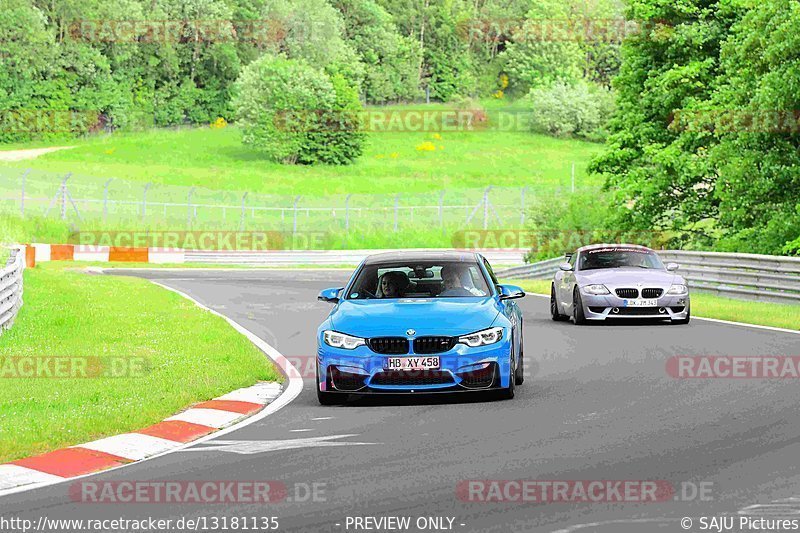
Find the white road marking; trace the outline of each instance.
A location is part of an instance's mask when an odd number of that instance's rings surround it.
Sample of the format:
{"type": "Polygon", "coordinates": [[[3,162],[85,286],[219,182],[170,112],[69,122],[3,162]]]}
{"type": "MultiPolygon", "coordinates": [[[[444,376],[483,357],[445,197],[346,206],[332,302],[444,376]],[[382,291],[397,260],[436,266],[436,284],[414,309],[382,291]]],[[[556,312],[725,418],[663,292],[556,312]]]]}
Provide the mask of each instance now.
{"type": "Polygon", "coordinates": [[[177,415],[164,419],[167,421],[182,421],[206,426],[216,428],[222,428],[227,426],[246,415],[239,413],[214,409],[200,408],[191,408],[177,415]]]}
{"type": "Polygon", "coordinates": [[[333,417],[316,417],[311,419],[312,421],[329,420],[335,418],[333,417]]]}
{"type": "Polygon", "coordinates": [[[148,435],[131,433],[109,437],[72,447],[84,448],[107,453],[135,461],[180,447],[182,443],[148,435]]]}
{"type": "Polygon", "coordinates": [[[289,431],[292,432],[306,432],[315,431],[312,429],[293,429],[289,431]]]}
{"type": "Polygon", "coordinates": [[[63,477],[49,474],[21,466],[10,464],[0,464],[0,490],[9,489],[20,486],[50,482],[57,482],[65,479],[63,477]]]}
{"type": "Polygon", "coordinates": [[[281,394],[281,384],[275,383],[265,382],[252,387],[235,390],[216,399],[220,400],[235,401],[240,401],[259,404],[263,405],[268,403],[281,394]]]}
{"type": "Polygon", "coordinates": [[[216,451],[241,454],[256,454],[274,451],[316,447],[326,447],[381,444],[372,442],[332,441],[339,439],[358,436],[354,434],[339,435],[295,439],[264,441],[240,441],[218,440],[208,442],[206,446],[187,448],[183,452],[199,452],[216,451]]]}

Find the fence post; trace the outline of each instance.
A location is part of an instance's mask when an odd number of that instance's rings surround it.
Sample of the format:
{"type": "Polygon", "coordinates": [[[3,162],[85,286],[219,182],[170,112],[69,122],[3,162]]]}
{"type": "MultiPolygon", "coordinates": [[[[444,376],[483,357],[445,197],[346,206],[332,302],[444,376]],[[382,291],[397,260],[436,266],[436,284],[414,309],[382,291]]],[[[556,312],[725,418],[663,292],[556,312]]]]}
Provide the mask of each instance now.
{"type": "Polygon", "coordinates": [[[141,216],[142,220],[144,220],[146,216],[146,205],[147,193],[149,189],[152,185],[152,182],[148,182],[145,186],[144,188],[142,200],[141,211],[141,216]]]}
{"type": "Polygon", "coordinates": [[[66,206],[67,192],[67,188],[66,184],[68,179],[71,177],[72,173],[68,173],[64,178],[61,184],[60,192],[61,196],[61,219],[64,220],[66,219],[66,206]]]}
{"type": "Polygon", "coordinates": [[[488,222],[489,200],[489,196],[488,198],[489,193],[493,186],[489,186],[484,190],[483,199],[484,216],[483,219],[483,229],[486,230],[488,229],[488,222]]]}
{"type": "Polygon", "coordinates": [[[349,194],[346,196],[345,203],[345,228],[346,232],[349,232],[349,202],[352,195],[353,194],[349,194]]]}
{"type": "Polygon", "coordinates": [[[444,196],[446,191],[442,190],[439,195],[438,206],[439,222],[440,228],[444,229],[443,218],[443,202],[444,196]]]}
{"type": "Polygon", "coordinates": [[[575,164],[576,163],[572,162],[571,169],[571,192],[575,194],[575,164]]]}
{"type": "Polygon", "coordinates": [[[395,195],[394,200],[394,232],[398,232],[398,220],[399,202],[399,198],[400,194],[399,193],[395,195]]]}
{"type": "Polygon", "coordinates": [[[299,200],[303,197],[301,196],[296,196],[294,200],[293,209],[293,228],[292,232],[293,236],[296,234],[297,230],[297,207],[299,200]]]}
{"type": "Polygon", "coordinates": [[[194,193],[195,187],[191,187],[187,195],[187,225],[191,227],[192,221],[192,206],[191,201],[193,193],[194,193]]]}
{"type": "Polygon", "coordinates": [[[26,176],[30,173],[31,169],[29,168],[24,171],[21,177],[21,202],[20,206],[21,210],[21,215],[24,219],[25,211],[25,192],[26,176]]]}
{"type": "Polygon", "coordinates": [[[239,227],[239,231],[243,231],[245,218],[245,204],[248,194],[249,193],[245,192],[242,197],[241,202],[241,209],[239,227]]]}
{"type": "Polygon", "coordinates": [[[105,182],[104,186],[103,209],[103,222],[106,222],[108,211],[108,196],[110,183],[116,178],[110,178],[105,182]]]}

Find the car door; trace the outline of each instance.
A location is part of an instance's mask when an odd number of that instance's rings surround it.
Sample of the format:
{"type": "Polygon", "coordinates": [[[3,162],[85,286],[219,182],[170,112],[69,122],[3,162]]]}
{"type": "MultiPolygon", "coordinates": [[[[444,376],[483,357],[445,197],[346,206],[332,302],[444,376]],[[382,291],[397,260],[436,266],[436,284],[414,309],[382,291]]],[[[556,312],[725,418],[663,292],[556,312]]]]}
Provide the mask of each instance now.
{"type": "Polygon", "coordinates": [[[572,266],[572,271],[561,271],[562,275],[560,278],[560,282],[557,287],[557,295],[563,311],[571,312],[572,302],[572,295],[575,282],[575,270],[577,263],[577,253],[573,253],[568,255],[570,257],[565,257],[566,261],[572,266]]]}

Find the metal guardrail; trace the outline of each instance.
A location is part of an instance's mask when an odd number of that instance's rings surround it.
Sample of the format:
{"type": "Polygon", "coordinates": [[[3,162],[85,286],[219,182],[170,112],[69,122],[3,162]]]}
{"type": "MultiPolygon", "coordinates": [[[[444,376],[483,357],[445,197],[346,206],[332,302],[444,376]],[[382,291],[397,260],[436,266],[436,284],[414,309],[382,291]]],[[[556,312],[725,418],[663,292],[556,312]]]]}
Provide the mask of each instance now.
{"type": "MultiPolygon", "coordinates": [[[[800,258],[750,254],[670,250],[657,252],[664,262],[674,262],[680,265],[679,273],[685,278],[692,289],[752,300],[785,303],[800,303],[800,258]]],[[[558,269],[558,265],[564,261],[563,256],[548,260],[498,271],[497,276],[514,279],[550,279],[558,269]]]]}
{"type": "Polygon", "coordinates": [[[25,266],[25,253],[23,247],[12,249],[6,265],[0,272],[0,335],[5,330],[11,327],[16,316],[23,303],[23,273],[25,266]]]}
{"type": "MultiPolygon", "coordinates": [[[[274,266],[307,265],[358,265],[366,256],[392,250],[363,250],[337,250],[319,251],[315,250],[233,251],[185,250],[185,263],[226,264],[235,265],[274,266]]],[[[524,260],[525,250],[506,249],[508,250],[486,250],[481,252],[492,265],[511,265],[518,264],[524,260]]],[[[412,249],[406,251],[418,251],[426,249],[412,249]]]]}

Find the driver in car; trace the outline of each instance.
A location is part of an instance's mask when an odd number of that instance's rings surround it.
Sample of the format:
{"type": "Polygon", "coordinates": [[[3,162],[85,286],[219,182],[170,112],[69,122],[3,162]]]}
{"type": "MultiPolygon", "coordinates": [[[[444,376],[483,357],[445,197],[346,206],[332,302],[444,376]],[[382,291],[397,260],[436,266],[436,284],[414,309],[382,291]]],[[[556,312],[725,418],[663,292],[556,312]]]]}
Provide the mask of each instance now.
{"type": "Polygon", "coordinates": [[[467,272],[455,265],[446,265],[442,267],[441,272],[443,289],[439,294],[440,297],[474,296],[475,294],[466,287],[467,284],[464,282],[467,272]]]}

